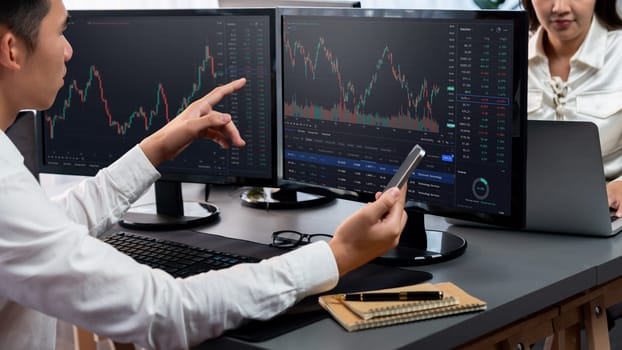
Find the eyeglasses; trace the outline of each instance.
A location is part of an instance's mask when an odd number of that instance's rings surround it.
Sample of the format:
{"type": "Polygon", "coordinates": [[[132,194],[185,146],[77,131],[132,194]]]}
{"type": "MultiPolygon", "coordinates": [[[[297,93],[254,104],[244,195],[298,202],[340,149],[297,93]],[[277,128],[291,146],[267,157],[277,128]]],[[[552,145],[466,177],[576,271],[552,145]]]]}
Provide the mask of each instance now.
{"type": "Polygon", "coordinates": [[[272,242],[269,246],[280,248],[292,248],[310,243],[321,240],[324,240],[332,238],[332,235],[326,234],[307,234],[295,231],[289,230],[280,230],[272,233],[272,242]]]}

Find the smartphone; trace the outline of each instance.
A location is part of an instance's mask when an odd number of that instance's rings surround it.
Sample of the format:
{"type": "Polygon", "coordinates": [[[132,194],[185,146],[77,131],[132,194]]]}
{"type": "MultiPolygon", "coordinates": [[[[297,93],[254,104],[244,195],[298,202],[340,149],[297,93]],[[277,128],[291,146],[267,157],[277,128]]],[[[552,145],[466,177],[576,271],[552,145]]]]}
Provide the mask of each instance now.
{"type": "Polygon", "coordinates": [[[401,188],[406,182],[411,175],[413,171],[418,165],[421,161],[425,155],[425,150],[417,144],[411,149],[411,150],[396,172],[387,185],[384,190],[385,191],[393,187],[401,188]]]}

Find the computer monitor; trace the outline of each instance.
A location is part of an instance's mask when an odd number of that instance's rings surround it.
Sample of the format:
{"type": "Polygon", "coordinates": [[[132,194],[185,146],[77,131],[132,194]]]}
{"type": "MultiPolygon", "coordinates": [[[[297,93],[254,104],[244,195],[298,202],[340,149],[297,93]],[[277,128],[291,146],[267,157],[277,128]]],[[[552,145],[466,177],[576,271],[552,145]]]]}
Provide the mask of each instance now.
{"type": "Polygon", "coordinates": [[[18,113],[15,120],[6,131],[6,135],[11,139],[24,158],[24,164],[37,180],[39,179],[38,161],[35,137],[36,133],[35,130],[36,110],[23,110],[18,113]]]}
{"type": "MultiPolygon", "coordinates": [[[[253,208],[264,209],[293,209],[319,206],[333,201],[334,197],[317,195],[306,193],[298,186],[291,186],[291,184],[282,184],[278,187],[258,187],[252,188],[244,192],[241,196],[242,204],[253,208]]],[[[334,7],[357,8],[361,7],[361,1],[341,0],[273,0],[267,1],[245,0],[219,0],[219,7],[223,8],[234,7],[246,8],[251,7],[264,7],[268,6],[273,7],[316,7],[329,8],[334,7]]],[[[277,51],[281,48],[277,46],[277,51]]]]}
{"type": "Polygon", "coordinates": [[[218,208],[208,203],[182,202],[181,181],[216,184],[276,185],[276,120],[277,110],[275,22],[276,9],[255,9],[70,11],[70,21],[65,34],[74,49],[73,57],[67,64],[66,85],[60,90],[55,104],[39,118],[40,171],[59,174],[92,175],[115,160],[145,137],[172,119],[194,100],[199,98],[217,86],[241,77],[248,78],[245,87],[222,101],[215,109],[231,114],[246,143],[245,147],[225,150],[208,139],[196,141],[172,161],[165,162],[159,168],[163,178],[156,183],[156,212],[151,206],[133,208],[121,223],[136,228],[169,229],[203,224],[218,216],[218,208]]]}
{"type": "Polygon", "coordinates": [[[282,9],[283,113],[281,124],[283,140],[281,177],[286,181],[309,186],[315,192],[360,201],[372,201],[374,193],[382,190],[413,145],[418,144],[426,150],[426,156],[410,178],[408,184],[407,208],[409,221],[397,248],[382,258],[385,262],[403,265],[413,265],[444,261],[463,254],[467,242],[457,235],[424,229],[423,214],[462,218],[512,227],[523,226],[525,218],[526,92],[528,27],[524,12],[424,10],[282,9]]]}

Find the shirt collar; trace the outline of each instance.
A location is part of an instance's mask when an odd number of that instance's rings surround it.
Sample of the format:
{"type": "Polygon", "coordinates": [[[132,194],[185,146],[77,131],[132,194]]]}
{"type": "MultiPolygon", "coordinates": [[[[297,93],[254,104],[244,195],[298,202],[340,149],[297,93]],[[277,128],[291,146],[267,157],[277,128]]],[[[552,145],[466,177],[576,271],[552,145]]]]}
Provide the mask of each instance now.
{"type": "Polygon", "coordinates": [[[533,33],[529,41],[528,54],[528,60],[530,61],[539,57],[547,59],[544,50],[542,40],[543,42],[543,35],[544,31],[542,26],[539,26],[535,33],[533,33]]]}
{"type": "Polygon", "coordinates": [[[580,62],[598,69],[602,67],[604,63],[607,47],[606,43],[608,34],[607,28],[603,25],[599,19],[594,16],[588,33],[584,41],[579,49],[575,54],[571,60],[580,62]]]}
{"type": "MultiPolygon", "coordinates": [[[[608,31],[596,16],[594,16],[589,30],[587,35],[579,49],[572,58],[571,61],[578,61],[595,68],[599,68],[603,67],[607,47],[606,43],[608,31]]],[[[543,41],[544,31],[541,25],[532,36],[529,42],[529,46],[528,61],[538,58],[546,58],[543,45],[543,41]]]]}
{"type": "Polygon", "coordinates": [[[0,129],[0,153],[1,151],[0,158],[5,158],[2,160],[6,160],[12,163],[23,163],[24,159],[20,152],[6,134],[0,129]]]}

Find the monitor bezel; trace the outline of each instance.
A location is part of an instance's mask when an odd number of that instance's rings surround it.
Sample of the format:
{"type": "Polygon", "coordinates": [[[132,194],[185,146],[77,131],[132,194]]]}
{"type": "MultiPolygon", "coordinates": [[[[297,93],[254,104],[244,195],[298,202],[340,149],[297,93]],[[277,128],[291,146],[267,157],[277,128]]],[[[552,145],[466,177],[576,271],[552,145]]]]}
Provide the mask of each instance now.
{"type": "MultiPolygon", "coordinates": [[[[198,170],[190,172],[186,170],[162,169],[158,168],[161,174],[161,180],[198,183],[257,186],[272,186],[277,185],[279,180],[277,173],[278,165],[277,123],[280,107],[280,56],[277,52],[277,41],[281,39],[277,34],[277,12],[275,8],[250,8],[240,9],[226,8],[220,9],[140,9],[118,10],[68,10],[70,19],[117,17],[196,17],[252,16],[267,16],[269,20],[269,26],[270,46],[269,50],[270,60],[270,83],[272,87],[272,95],[270,106],[272,140],[270,154],[272,161],[272,166],[269,177],[250,177],[230,175],[225,176],[202,173],[198,170]]],[[[36,134],[38,157],[37,163],[41,173],[46,173],[66,175],[93,176],[102,168],[90,167],[82,167],[47,164],[45,158],[45,144],[43,140],[45,124],[41,115],[43,111],[37,111],[38,117],[36,124],[36,134]]]]}
{"type": "MultiPolygon", "coordinates": [[[[335,8],[280,8],[279,15],[281,32],[285,31],[284,25],[287,16],[353,17],[358,18],[439,19],[471,20],[475,19],[510,20],[514,27],[514,56],[512,113],[512,165],[511,214],[505,215],[466,210],[420,202],[408,201],[407,208],[412,211],[420,213],[480,222],[515,228],[523,227],[525,223],[526,210],[525,206],[526,200],[527,92],[527,56],[529,31],[526,13],[522,11],[458,10],[419,9],[357,9],[335,8]]],[[[355,192],[284,179],[282,167],[279,172],[280,182],[306,192],[361,202],[369,202],[375,199],[372,193],[355,192]]],[[[285,121],[282,112],[279,116],[279,139],[284,140],[282,123],[285,121]]],[[[284,148],[280,147],[278,157],[280,165],[284,162],[284,148]]],[[[281,91],[281,110],[283,110],[284,91],[281,91]]],[[[281,62],[285,59],[281,51],[281,62]]]]}

